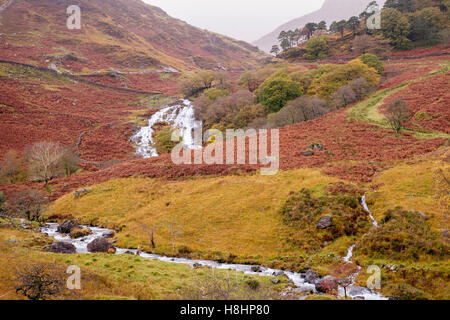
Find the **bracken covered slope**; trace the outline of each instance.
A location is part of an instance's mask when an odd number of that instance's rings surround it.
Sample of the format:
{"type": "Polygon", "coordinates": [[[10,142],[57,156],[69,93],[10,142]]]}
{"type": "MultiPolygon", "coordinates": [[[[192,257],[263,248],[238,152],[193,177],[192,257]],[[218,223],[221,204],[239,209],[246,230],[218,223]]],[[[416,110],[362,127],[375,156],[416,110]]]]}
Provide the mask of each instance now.
{"type": "Polygon", "coordinates": [[[0,1],[0,59],[29,63],[47,67],[53,64],[60,70],[87,74],[105,69],[113,68],[123,71],[158,71],[165,70],[169,67],[179,70],[197,69],[240,70],[252,67],[264,54],[250,44],[232,39],[191,26],[184,22],[170,17],[161,9],[146,4],[139,0],[42,0],[38,1],[18,0],[0,1]],[[66,11],[70,5],[78,5],[81,10],[81,30],[69,30],[66,23],[69,16],[66,11]]]}

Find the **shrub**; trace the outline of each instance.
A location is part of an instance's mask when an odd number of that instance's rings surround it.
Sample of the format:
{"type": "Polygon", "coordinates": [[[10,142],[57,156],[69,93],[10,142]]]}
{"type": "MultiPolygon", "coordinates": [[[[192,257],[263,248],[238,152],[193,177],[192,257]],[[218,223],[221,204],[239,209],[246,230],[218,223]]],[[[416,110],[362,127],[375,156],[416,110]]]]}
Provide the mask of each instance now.
{"type": "Polygon", "coordinates": [[[357,58],[360,60],[365,64],[370,67],[374,68],[380,74],[382,74],[384,71],[384,66],[383,64],[377,56],[369,53],[367,53],[357,58]]]}
{"type": "Polygon", "coordinates": [[[62,292],[64,287],[64,280],[63,276],[65,273],[61,270],[56,269],[53,264],[35,263],[26,266],[16,272],[16,293],[20,293],[31,300],[46,300],[52,296],[56,296],[62,292]]]}
{"type": "Polygon", "coordinates": [[[403,208],[397,207],[397,208],[386,211],[379,227],[365,237],[365,239],[358,244],[355,250],[360,254],[368,256],[374,259],[380,258],[394,260],[420,260],[430,258],[441,260],[449,259],[449,249],[448,245],[442,242],[439,233],[434,231],[422,216],[417,213],[403,210],[403,208]]]}
{"type": "Polygon", "coordinates": [[[324,242],[332,241],[343,236],[353,236],[365,232],[370,224],[366,213],[359,204],[359,195],[349,194],[344,194],[332,195],[328,193],[320,197],[314,197],[309,189],[303,189],[298,192],[292,192],[282,208],[281,213],[284,223],[296,229],[296,234],[291,235],[290,240],[294,242],[298,246],[302,246],[306,249],[315,250],[322,248],[324,242]],[[326,215],[331,216],[333,221],[333,225],[323,230],[317,230],[317,222],[326,215]]]}
{"type": "Polygon", "coordinates": [[[284,107],[287,102],[296,98],[302,95],[300,88],[300,84],[296,82],[291,80],[288,75],[284,73],[277,76],[269,79],[265,81],[257,91],[257,96],[258,102],[265,106],[265,111],[268,113],[273,112],[277,112],[284,107]]]}
{"type": "Polygon", "coordinates": [[[260,285],[259,281],[255,279],[250,279],[252,280],[247,280],[247,282],[246,282],[250,289],[255,290],[257,290],[260,286],[260,285]]]}
{"type": "Polygon", "coordinates": [[[315,77],[308,91],[308,95],[316,95],[325,99],[331,99],[333,94],[341,87],[347,85],[352,81],[359,78],[365,78],[369,86],[375,86],[379,84],[380,76],[376,71],[365,64],[361,60],[357,59],[344,65],[334,66],[328,65],[320,67],[314,74],[315,77]]]}

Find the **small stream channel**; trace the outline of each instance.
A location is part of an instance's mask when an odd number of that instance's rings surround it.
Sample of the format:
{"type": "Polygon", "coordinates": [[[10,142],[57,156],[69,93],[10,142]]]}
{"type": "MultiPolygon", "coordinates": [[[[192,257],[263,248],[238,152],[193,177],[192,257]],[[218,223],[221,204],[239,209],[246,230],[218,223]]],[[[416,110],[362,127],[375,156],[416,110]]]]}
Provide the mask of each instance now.
{"type": "MultiPolygon", "coordinates": [[[[315,284],[306,282],[305,279],[306,274],[268,268],[261,266],[237,264],[230,264],[207,260],[194,260],[183,258],[170,257],[142,252],[139,254],[142,258],[161,261],[169,263],[183,264],[188,265],[192,268],[199,267],[209,267],[214,269],[233,270],[251,275],[266,276],[279,276],[284,275],[288,277],[296,287],[295,291],[302,292],[317,292],[315,284]],[[255,273],[255,267],[259,271],[255,273]]],[[[58,241],[67,242],[74,245],[78,253],[86,254],[89,253],[87,247],[89,243],[97,238],[107,236],[113,230],[95,227],[84,227],[92,229],[92,234],[78,239],[71,239],[68,235],[62,234],[57,231],[58,227],[58,223],[49,223],[40,229],[40,233],[44,233],[58,241]]],[[[367,288],[350,285],[347,289],[347,296],[358,299],[365,300],[387,300],[382,295],[367,288]]],[[[347,254],[343,259],[345,262],[352,263],[354,244],[348,250],[347,254]]],[[[116,254],[124,254],[128,253],[137,254],[137,249],[128,249],[116,248],[116,254]]],[[[374,227],[377,225],[365,202],[365,197],[362,197],[362,204],[373,220],[374,227]]],[[[352,285],[362,268],[358,266],[358,271],[351,277],[352,285]]],[[[344,288],[339,288],[339,293],[338,297],[344,297],[344,288]]]]}

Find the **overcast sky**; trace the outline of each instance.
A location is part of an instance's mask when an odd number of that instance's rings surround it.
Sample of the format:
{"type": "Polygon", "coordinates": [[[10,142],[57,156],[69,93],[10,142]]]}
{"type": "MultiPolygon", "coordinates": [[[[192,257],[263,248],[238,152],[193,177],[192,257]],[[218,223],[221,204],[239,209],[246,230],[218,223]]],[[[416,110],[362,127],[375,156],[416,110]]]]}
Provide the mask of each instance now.
{"type": "Polygon", "coordinates": [[[281,25],[293,19],[314,11],[320,8],[325,0],[143,0],[150,4],[161,8],[173,17],[178,18],[198,27],[233,37],[237,39],[252,42],[272,31],[281,25]]]}

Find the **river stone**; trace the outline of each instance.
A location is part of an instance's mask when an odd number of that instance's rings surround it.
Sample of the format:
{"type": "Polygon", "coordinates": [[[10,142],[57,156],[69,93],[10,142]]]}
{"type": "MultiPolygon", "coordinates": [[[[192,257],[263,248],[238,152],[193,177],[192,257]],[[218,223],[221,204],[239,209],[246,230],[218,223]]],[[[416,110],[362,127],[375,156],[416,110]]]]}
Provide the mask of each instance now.
{"type": "Polygon", "coordinates": [[[55,253],[71,254],[76,253],[76,248],[73,244],[65,242],[55,242],[50,246],[49,251],[55,253]]]}
{"type": "Polygon", "coordinates": [[[276,285],[277,284],[281,283],[280,282],[280,280],[275,278],[270,280],[272,281],[271,282],[276,285]]]}
{"type": "Polygon", "coordinates": [[[58,226],[57,230],[59,233],[68,234],[74,229],[79,227],[78,223],[74,220],[65,220],[58,226]]]}
{"type": "Polygon", "coordinates": [[[285,275],[284,274],[284,272],[282,271],[274,271],[273,274],[273,276],[277,277],[285,275]]]}
{"type": "Polygon", "coordinates": [[[251,269],[252,272],[258,273],[262,272],[262,270],[260,266],[252,266],[251,269]]]}
{"type": "Polygon", "coordinates": [[[109,249],[115,249],[111,243],[105,238],[103,237],[101,237],[94,240],[88,244],[87,248],[89,252],[102,252],[106,253],[109,252],[109,249]]]}
{"type": "Polygon", "coordinates": [[[339,285],[338,282],[338,281],[335,277],[329,276],[325,276],[325,277],[321,279],[316,282],[316,288],[318,292],[326,293],[337,290],[339,285]]]}
{"type": "Polygon", "coordinates": [[[315,284],[318,279],[320,278],[318,274],[318,273],[313,270],[308,270],[305,275],[305,282],[312,284],[315,284]]]}
{"type": "Polygon", "coordinates": [[[326,229],[332,226],[333,226],[333,218],[330,216],[324,216],[318,221],[317,226],[318,229],[326,229]]]}

